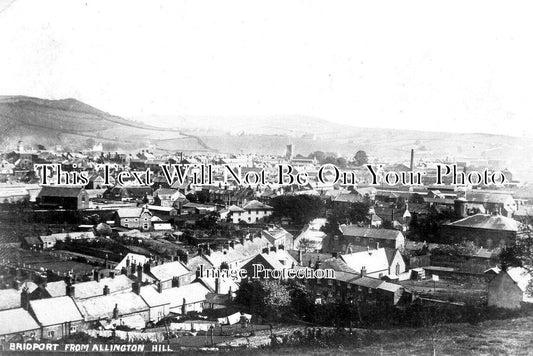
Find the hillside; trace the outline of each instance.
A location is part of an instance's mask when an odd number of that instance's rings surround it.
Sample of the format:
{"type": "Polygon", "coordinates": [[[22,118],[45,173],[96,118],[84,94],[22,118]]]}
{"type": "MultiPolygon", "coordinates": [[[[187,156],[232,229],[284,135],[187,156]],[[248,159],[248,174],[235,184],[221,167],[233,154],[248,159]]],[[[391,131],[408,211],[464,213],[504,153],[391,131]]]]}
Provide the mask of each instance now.
{"type": "Polygon", "coordinates": [[[144,116],[127,119],[107,113],[74,99],[49,100],[20,96],[0,96],[0,149],[14,148],[20,139],[27,145],[51,147],[60,144],[65,148],[77,150],[87,148],[92,141],[103,142],[105,150],[135,150],[150,146],[162,151],[280,154],[284,154],[286,145],[293,144],[295,153],[306,155],[315,151],[333,152],[349,157],[353,156],[357,150],[364,150],[372,157],[377,157],[381,160],[407,163],[409,159],[410,150],[414,147],[416,158],[449,158],[453,160],[464,160],[474,162],[478,160],[500,160],[520,178],[533,182],[533,157],[530,153],[533,148],[533,139],[475,133],[447,133],[359,127],[334,123],[318,118],[293,115],[234,117],[174,116],[144,116]]]}
{"type": "Polygon", "coordinates": [[[174,144],[173,150],[210,150],[202,141],[192,135],[182,134],[179,130],[151,126],[146,124],[124,119],[104,112],[74,99],[49,100],[20,96],[2,96],[0,100],[0,147],[5,148],[15,147],[20,140],[29,145],[41,145],[48,147],[59,145],[72,149],[79,149],[86,148],[91,141],[102,142],[107,149],[135,149],[152,144],[157,146],[157,141],[172,139],[174,144]]]}
{"type": "MultiPolygon", "coordinates": [[[[209,146],[221,152],[273,154],[284,154],[286,145],[293,144],[295,153],[306,155],[317,150],[337,153],[351,158],[359,150],[364,150],[371,156],[388,161],[409,163],[410,150],[415,149],[415,159],[434,158],[469,161],[475,164],[478,161],[495,160],[504,161],[503,165],[513,171],[519,179],[533,181],[533,157],[530,153],[533,148],[533,139],[478,133],[427,132],[421,131],[359,127],[334,123],[318,118],[302,116],[280,116],[267,117],[218,117],[182,116],[178,117],[162,116],[152,116],[136,117],[136,120],[162,126],[175,127],[199,137],[209,146]]],[[[172,147],[173,141],[161,142],[161,147],[172,147]]]]}

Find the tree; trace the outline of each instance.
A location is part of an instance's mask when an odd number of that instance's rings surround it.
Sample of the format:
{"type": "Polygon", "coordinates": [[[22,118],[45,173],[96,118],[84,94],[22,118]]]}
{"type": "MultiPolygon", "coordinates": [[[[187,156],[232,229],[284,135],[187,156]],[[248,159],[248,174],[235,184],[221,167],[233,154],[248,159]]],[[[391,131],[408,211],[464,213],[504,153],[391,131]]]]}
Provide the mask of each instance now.
{"type": "Polygon", "coordinates": [[[411,195],[408,201],[410,203],[420,204],[424,204],[425,202],[423,196],[417,193],[415,193],[411,195]]]}
{"type": "Polygon", "coordinates": [[[336,159],[336,165],[340,168],[346,168],[347,162],[345,158],[341,157],[340,157],[336,159]]]}
{"type": "Polygon", "coordinates": [[[327,218],[326,224],[320,229],[327,234],[335,234],[339,233],[339,228],[340,224],[354,224],[361,223],[366,221],[368,217],[370,205],[368,202],[356,202],[358,203],[353,203],[348,206],[343,205],[334,207],[333,211],[327,218]]]}
{"type": "Polygon", "coordinates": [[[326,157],[326,154],[324,152],[320,151],[315,151],[309,155],[309,158],[314,158],[320,163],[322,163],[326,157]]]}
{"type": "Polygon", "coordinates": [[[271,204],[273,208],[273,212],[272,216],[274,219],[289,218],[296,224],[304,225],[313,219],[322,215],[324,211],[324,205],[322,201],[319,197],[308,195],[281,195],[272,199],[271,204]]]}
{"type": "Polygon", "coordinates": [[[354,157],[355,165],[357,166],[361,166],[368,163],[368,157],[365,151],[361,150],[358,150],[354,157]]]}
{"type": "Polygon", "coordinates": [[[243,283],[237,292],[235,300],[237,303],[247,307],[252,313],[256,313],[264,317],[279,319],[288,309],[291,303],[291,299],[289,289],[287,285],[278,281],[266,280],[256,280],[247,283],[243,283]]]}
{"type": "Polygon", "coordinates": [[[504,270],[510,267],[521,267],[526,269],[533,274],[533,228],[531,224],[533,221],[533,217],[528,217],[528,218],[525,224],[521,224],[518,231],[515,243],[503,249],[500,255],[500,263],[503,270],[504,270]]]}

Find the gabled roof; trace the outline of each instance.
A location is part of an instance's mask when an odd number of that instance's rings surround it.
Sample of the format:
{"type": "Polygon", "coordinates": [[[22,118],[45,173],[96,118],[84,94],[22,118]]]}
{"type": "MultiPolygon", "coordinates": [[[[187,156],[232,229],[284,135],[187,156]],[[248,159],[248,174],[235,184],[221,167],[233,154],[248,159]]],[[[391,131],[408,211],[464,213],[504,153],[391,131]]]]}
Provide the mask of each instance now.
{"type": "Polygon", "coordinates": [[[228,207],[228,210],[231,212],[245,212],[245,210],[235,205],[232,205],[228,207]]]}
{"type": "Polygon", "coordinates": [[[245,210],[271,210],[274,209],[270,206],[266,204],[260,202],[256,200],[252,200],[243,206],[244,211],[245,210]]]}
{"type": "Polygon", "coordinates": [[[400,231],[396,230],[388,229],[379,229],[363,228],[356,225],[344,225],[340,227],[343,235],[348,236],[360,237],[380,239],[395,240],[402,235],[400,231]]]}
{"type": "Polygon", "coordinates": [[[74,285],[75,289],[75,299],[84,299],[92,297],[99,296],[103,295],[103,290],[106,285],[109,289],[109,293],[114,293],[131,289],[133,281],[125,275],[119,275],[113,278],[102,278],[99,282],[95,281],[90,281],[86,282],[78,283],[74,285]]]}
{"type": "Polygon", "coordinates": [[[70,322],[81,321],[83,318],[80,312],[72,299],[66,295],[61,297],[51,298],[30,301],[30,306],[38,322],[43,326],[50,326],[70,322]]]}
{"type": "Polygon", "coordinates": [[[0,323],[0,335],[5,335],[24,332],[27,331],[39,329],[39,325],[37,323],[30,314],[30,313],[22,308],[17,308],[8,310],[0,311],[0,318],[3,322],[0,323]]]}
{"type": "Polygon", "coordinates": [[[17,308],[21,306],[21,296],[20,298],[21,291],[13,288],[9,288],[11,289],[0,289],[0,310],[17,308]]]}
{"type": "Polygon", "coordinates": [[[171,280],[175,277],[183,276],[184,275],[190,273],[190,272],[182,263],[178,261],[174,261],[151,267],[149,272],[154,276],[156,280],[161,281],[166,281],[171,280]]]}
{"type": "Polygon", "coordinates": [[[196,303],[201,302],[205,300],[207,295],[210,291],[203,284],[197,282],[189,284],[183,286],[166,289],[162,291],[161,295],[164,300],[170,304],[171,309],[182,307],[184,298],[186,304],[196,303]]]}
{"type": "Polygon", "coordinates": [[[280,227],[273,227],[275,228],[270,228],[266,230],[262,230],[261,232],[262,236],[264,236],[272,243],[276,242],[275,241],[285,237],[291,238],[294,236],[284,229],[280,227]]]}
{"type": "Polygon", "coordinates": [[[66,294],[66,289],[67,283],[63,280],[59,280],[61,281],[49,282],[47,283],[45,289],[52,298],[56,297],[65,296],[66,294]]]}
{"type": "Polygon", "coordinates": [[[121,208],[117,209],[117,214],[119,218],[137,218],[141,216],[143,212],[146,212],[150,214],[149,210],[140,207],[138,208],[121,208]]]}
{"type": "Polygon", "coordinates": [[[83,187],[67,186],[43,186],[37,197],[44,197],[42,196],[53,197],[78,197],[81,191],[85,191],[83,187]]]}
{"type": "Polygon", "coordinates": [[[76,301],[77,304],[86,321],[93,321],[108,318],[112,318],[115,305],[118,307],[119,315],[124,315],[141,312],[148,310],[148,306],[140,296],[132,292],[125,292],[90,298],[76,301]]]}
{"type": "Polygon", "coordinates": [[[353,203],[362,201],[362,200],[361,196],[351,193],[344,194],[344,193],[339,195],[332,201],[336,202],[340,202],[353,203]]]}
{"type": "Polygon", "coordinates": [[[114,269],[119,271],[124,267],[126,267],[127,263],[128,259],[131,267],[131,264],[139,264],[143,265],[149,261],[149,258],[143,255],[131,253],[128,253],[122,260],[114,269]]]}
{"type": "Polygon", "coordinates": [[[372,289],[376,289],[381,286],[385,282],[382,280],[374,278],[366,277],[356,277],[348,282],[352,284],[372,289]]]}
{"type": "Polygon", "coordinates": [[[518,229],[518,223],[516,220],[500,215],[493,215],[477,214],[475,215],[469,216],[460,220],[446,224],[444,225],[451,226],[464,227],[480,229],[499,230],[508,231],[512,231],[516,232],[518,229]]]}
{"type": "Polygon", "coordinates": [[[465,198],[468,202],[475,203],[489,203],[502,204],[513,201],[512,195],[510,194],[493,193],[481,192],[472,191],[467,193],[465,198]]]}
{"type": "Polygon", "coordinates": [[[140,294],[141,298],[145,301],[147,305],[151,307],[155,307],[164,305],[168,305],[171,303],[165,298],[164,298],[163,294],[158,292],[154,287],[153,285],[149,285],[141,287],[140,294]]]}
{"type": "Polygon", "coordinates": [[[345,254],[340,256],[341,258],[348,266],[356,271],[361,271],[362,268],[365,267],[367,273],[372,273],[380,271],[388,270],[389,266],[387,258],[384,247],[379,249],[366,251],[357,252],[350,254],[345,254]]]}
{"type": "MultiPolygon", "coordinates": [[[[230,278],[218,278],[219,288],[219,294],[226,294],[230,292],[235,293],[239,288],[239,286],[236,281],[235,281],[230,278]]],[[[216,278],[210,278],[202,277],[199,280],[213,293],[216,289],[216,278]]]]}

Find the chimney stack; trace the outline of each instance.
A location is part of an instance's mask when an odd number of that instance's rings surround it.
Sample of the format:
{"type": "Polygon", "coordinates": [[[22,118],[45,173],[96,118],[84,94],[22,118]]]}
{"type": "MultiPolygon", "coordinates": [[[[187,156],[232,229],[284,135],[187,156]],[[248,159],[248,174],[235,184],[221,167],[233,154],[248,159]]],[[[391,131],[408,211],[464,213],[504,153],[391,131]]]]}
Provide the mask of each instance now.
{"type": "Polygon", "coordinates": [[[98,270],[93,270],[93,280],[97,282],[101,281],[100,280],[100,275],[98,270]]]}
{"type": "Polygon", "coordinates": [[[411,149],[411,153],[410,166],[410,170],[413,171],[414,167],[414,149],[411,149]]]}
{"type": "Polygon", "coordinates": [[[21,306],[24,310],[28,310],[29,308],[29,304],[30,298],[28,288],[25,286],[22,290],[20,297],[21,306]]]}
{"type": "Polygon", "coordinates": [[[303,252],[304,251],[300,250],[298,252],[298,260],[297,262],[301,265],[303,261],[303,252]]]}
{"type": "Polygon", "coordinates": [[[157,284],[157,288],[159,293],[162,293],[163,291],[163,286],[160,280],[159,282],[158,280],[157,284]]]}
{"type": "Polygon", "coordinates": [[[364,265],[361,269],[361,277],[365,277],[366,275],[366,268],[364,265]]]}
{"type": "Polygon", "coordinates": [[[71,284],[68,284],[66,287],[66,295],[72,298],[75,298],[75,286],[71,284]]]}
{"type": "Polygon", "coordinates": [[[143,267],[140,263],[137,266],[137,282],[142,283],[143,267]]]}
{"type": "Polygon", "coordinates": [[[113,319],[118,319],[119,315],[118,306],[118,304],[115,304],[115,306],[113,310],[113,319]]]}
{"type": "Polygon", "coordinates": [[[216,278],[215,279],[215,292],[216,294],[220,294],[220,281],[218,277],[216,278]]]}
{"type": "Polygon", "coordinates": [[[148,274],[149,273],[150,273],[151,264],[151,260],[147,261],[144,265],[144,272],[148,274]]]}
{"type": "Polygon", "coordinates": [[[103,289],[103,295],[108,295],[110,294],[110,290],[108,286],[109,285],[105,285],[103,289]]]}
{"type": "Polygon", "coordinates": [[[133,282],[132,287],[132,292],[138,295],[140,294],[140,283],[136,282],[133,282]]]}

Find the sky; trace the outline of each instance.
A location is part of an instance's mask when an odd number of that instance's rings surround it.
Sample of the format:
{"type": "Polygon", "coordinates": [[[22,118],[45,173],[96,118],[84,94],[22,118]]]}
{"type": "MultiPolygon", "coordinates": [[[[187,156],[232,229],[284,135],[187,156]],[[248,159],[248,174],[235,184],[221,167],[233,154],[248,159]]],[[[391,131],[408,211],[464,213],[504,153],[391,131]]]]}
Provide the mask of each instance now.
{"type": "Polygon", "coordinates": [[[256,1],[184,0],[180,1],[92,0],[0,0],[0,95],[25,95],[52,99],[75,98],[110,113],[126,117],[153,115],[261,116],[270,115],[305,115],[357,126],[457,132],[480,132],[533,137],[533,87],[533,23],[528,2],[454,1],[438,2],[426,1],[256,1]]]}

